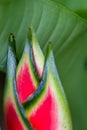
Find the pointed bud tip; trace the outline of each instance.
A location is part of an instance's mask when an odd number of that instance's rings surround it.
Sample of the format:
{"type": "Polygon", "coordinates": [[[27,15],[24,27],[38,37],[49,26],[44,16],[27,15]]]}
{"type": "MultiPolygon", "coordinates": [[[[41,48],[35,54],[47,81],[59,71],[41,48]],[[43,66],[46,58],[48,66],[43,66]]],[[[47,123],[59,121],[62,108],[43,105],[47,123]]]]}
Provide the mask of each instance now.
{"type": "Polygon", "coordinates": [[[47,52],[49,52],[49,54],[52,50],[52,44],[50,40],[47,46],[47,52]]]}
{"type": "Polygon", "coordinates": [[[16,52],[16,48],[15,37],[13,33],[10,33],[9,38],[9,45],[14,51],[15,52],[16,52]]]}
{"type": "Polygon", "coordinates": [[[9,40],[11,43],[15,41],[15,37],[14,37],[13,33],[10,33],[9,38],[9,40]]]}
{"type": "Polygon", "coordinates": [[[28,36],[29,40],[32,40],[33,28],[31,25],[29,28],[28,36]]]}

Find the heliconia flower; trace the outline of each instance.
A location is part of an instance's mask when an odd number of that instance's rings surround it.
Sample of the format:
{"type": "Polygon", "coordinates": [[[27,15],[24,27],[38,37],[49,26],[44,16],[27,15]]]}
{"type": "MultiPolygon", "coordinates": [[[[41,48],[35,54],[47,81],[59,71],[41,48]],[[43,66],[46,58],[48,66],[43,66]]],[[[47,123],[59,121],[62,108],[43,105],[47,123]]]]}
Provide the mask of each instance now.
{"type": "Polygon", "coordinates": [[[61,84],[59,76],[55,65],[54,58],[50,42],[47,47],[46,53],[45,57],[41,49],[33,31],[32,27],[29,28],[28,40],[26,40],[25,46],[20,60],[18,64],[16,64],[16,60],[15,49],[14,44],[15,46],[15,40],[13,34],[10,35],[8,48],[7,65],[7,69],[6,82],[4,94],[4,114],[5,120],[6,130],[72,130],[72,124],[71,120],[70,113],[66,97],[65,96],[63,88],[61,84]]]}

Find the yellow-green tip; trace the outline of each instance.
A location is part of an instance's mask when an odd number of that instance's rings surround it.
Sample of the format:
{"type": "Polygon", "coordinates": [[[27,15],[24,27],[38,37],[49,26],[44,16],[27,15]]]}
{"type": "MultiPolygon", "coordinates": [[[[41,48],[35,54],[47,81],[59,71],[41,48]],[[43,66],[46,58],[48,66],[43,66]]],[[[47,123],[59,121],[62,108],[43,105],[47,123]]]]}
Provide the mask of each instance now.
{"type": "Polygon", "coordinates": [[[34,33],[32,25],[31,27],[30,25],[29,30],[28,36],[29,40],[32,40],[33,33],[34,33]]]}

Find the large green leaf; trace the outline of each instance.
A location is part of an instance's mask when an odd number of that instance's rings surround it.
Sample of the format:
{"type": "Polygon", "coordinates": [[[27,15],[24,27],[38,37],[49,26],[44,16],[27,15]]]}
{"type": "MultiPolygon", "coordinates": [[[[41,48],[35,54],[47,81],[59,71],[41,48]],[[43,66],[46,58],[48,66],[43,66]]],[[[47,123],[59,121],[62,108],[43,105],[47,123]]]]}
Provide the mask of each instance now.
{"type": "Polygon", "coordinates": [[[84,50],[87,40],[87,22],[72,12],[62,5],[52,1],[53,0],[4,0],[0,0],[0,69],[4,68],[5,67],[7,52],[7,41],[9,33],[13,32],[15,34],[17,43],[16,45],[17,49],[17,57],[20,58],[24,45],[28,30],[28,27],[32,24],[36,32],[37,37],[44,51],[45,51],[46,46],[48,41],[51,41],[55,57],[57,68],[59,72],[60,77],[66,93],[70,107],[73,123],[74,130],[86,130],[87,128],[87,103],[86,98],[87,100],[86,88],[84,84],[84,79],[83,77],[85,72],[84,71],[84,50]]]}
{"type": "Polygon", "coordinates": [[[87,0],[54,0],[61,3],[68,7],[74,11],[79,15],[84,18],[87,19],[87,0]]]}
{"type": "Polygon", "coordinates": [[[87,0],[54,0],[60,2],[65,5],[72,9],[73,10],[83,9],[87,9],[87,0]]]}

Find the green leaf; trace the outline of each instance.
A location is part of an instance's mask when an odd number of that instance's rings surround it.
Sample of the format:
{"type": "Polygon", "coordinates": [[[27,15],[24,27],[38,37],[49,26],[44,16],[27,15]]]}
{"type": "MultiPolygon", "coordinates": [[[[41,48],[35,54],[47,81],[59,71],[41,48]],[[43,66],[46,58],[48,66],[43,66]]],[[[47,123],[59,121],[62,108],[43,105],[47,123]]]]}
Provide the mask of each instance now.
{"type": "Polygon", "coordinates": [[[54,1],[60,2],[65,5],[74,10],[83,9],[87,9],[87,1],[85,0],[81,1],[83,0],[56,0],[54,1]]]}
{"type": "Polygon", "coordinates": [[[2,70],[5,66],[6,62],[7,50],[8,43],[7,41],[9,33],[14,33],[16,38],[17,44],[16,42],[17,54],[18,60],[20,57],[26,40],[28,29],[28,27],[32,24],[34,29],[35,29],[37,37],[41,46],[45,52],[45,50],[48,41],[51,41],[55,57],[56,64],[60,75],[61,80],[65,90],[70,107],[73,123],[73,129],[76,130],[83,130],[87,129],[87,100],[86,102],[87,97],[86,90],[87,92],[86,86],[84,84],[84,54],[84,49],[86,45],[87,41],[87,22],[62,5],[52,1],[52,0],[21,0],[1,0],[0,3],[0,69],[2,70]]]}
{"type": "Polygon", "coordinates": [[[74,11],[79,15],[84,18],[87,19],[87,0],[53,0],[59,2],[63,4],[68,7],[74,11]]]}

